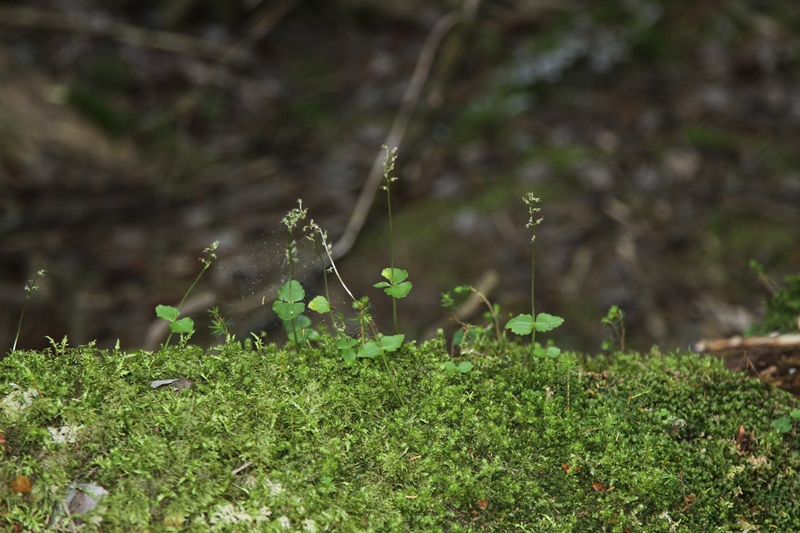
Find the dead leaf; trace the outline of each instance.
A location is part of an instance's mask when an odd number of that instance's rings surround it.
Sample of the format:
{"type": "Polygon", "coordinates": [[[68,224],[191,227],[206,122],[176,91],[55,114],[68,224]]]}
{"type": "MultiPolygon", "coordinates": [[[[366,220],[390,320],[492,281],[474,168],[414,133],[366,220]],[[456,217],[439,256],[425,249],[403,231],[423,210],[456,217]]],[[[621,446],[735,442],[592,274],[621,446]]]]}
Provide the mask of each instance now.
{"type": "Polygon", "coordinates": [[[569,464],[563,463],[561,466],[565,473],[569,473],[571,468],[569,464]]]}
{"type": "Polygon", "coordinates": [[[606,489],[605,485],[599,482],[594,482],[593,484],[592,482],[592,487],[595,491],[600,492],[604,492],[608,489],[606,489]]]}
{"type": "Polygon", "coordinates": [[[32,490],[32,485],[30,481],[26,476],[22,475],[18,475],[14,481],[10,485],[11,488],[15,493],[30,494],[32,490]]]}
{"type": "Polygon", "coordinates": [[[752,435],[746,431],[744,425],[740,425],[735,436],[735,440],[739,453],[743,454],[749,452],[751,448],[752,442],[752,435]]]}
{"type": "Polygon", "coordinates": [[[481,510],[485,510],[486,509],[488,505],[488,501],[486,500],[478,500],[478,506],[481,510]]]}

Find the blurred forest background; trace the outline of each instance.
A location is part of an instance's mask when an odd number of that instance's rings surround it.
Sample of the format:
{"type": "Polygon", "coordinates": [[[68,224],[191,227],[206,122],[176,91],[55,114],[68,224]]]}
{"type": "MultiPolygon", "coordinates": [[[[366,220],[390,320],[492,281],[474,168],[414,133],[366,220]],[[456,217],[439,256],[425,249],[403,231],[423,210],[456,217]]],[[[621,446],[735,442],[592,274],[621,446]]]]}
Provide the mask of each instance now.
{"type": "MultiPolygon", "coordinates": [[[[393,203],[397,266],[408,270],[415,289],[397,304],[401,330],[410,338],[423,338],[439,327],[454,330],[439,302],[441,292],[463,284],[481,284],[506,315],[529,309],[530,246],[522,195],[529,190],[542,199],[544,221],[537,229],[536,309],[564,317],[567,323],[550,335],[562,347],[597,352],[606,334],[599,322],[612,304],[625,310],[629,348],[685,348],[698,339],[738,334],[759,317],[769,290],[747,263],[755,259],[775,280],[800,271],[800,9],[797,0],[560,0],[34,0],[0,3],[0,351],[10,350],[26,295],[23,288],[39,269],[47,270],[25,312],[19,348],[41,348],[67,334],[72,345],[96,340],[98,347],[153,348],[164,340],[153,311],[157,304],[177,304],[202,266],[197,257],[213,240],[221,241],[217,259],[185,304],[201,328],[192,342],[209,343],[207,309],[217,304],[240,338],[274,325],[272,284],[285,280],[280,219],[299,199],[335,242],[345,230],[370,171],[394,125],[399,147],[393,203]]],[[[385,195],[378,194],[355,244],[338,264],[353,293],[370,296],[379,325],[391,330],[391,301],[373,286],[390,260],[385,195]]],[[[270,330],[266,339],[280,341],[284,334],[270,330]]]]}

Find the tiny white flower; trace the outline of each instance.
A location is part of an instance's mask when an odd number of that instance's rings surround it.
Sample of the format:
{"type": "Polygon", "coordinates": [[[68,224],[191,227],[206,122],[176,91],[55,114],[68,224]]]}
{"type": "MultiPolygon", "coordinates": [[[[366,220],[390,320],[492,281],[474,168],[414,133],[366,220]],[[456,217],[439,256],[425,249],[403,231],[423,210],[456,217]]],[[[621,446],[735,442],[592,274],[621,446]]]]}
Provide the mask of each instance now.
{"type": "Polygon", "coordinates": [[[315,521],[312,519],[305,519],[303,522],[303,529],[308,532],[311,533],[316,533],[317,529],[317,525],[315,521]]]}
{"type": "Polygon", "coordinates": [[[291,527],[291,522],[289,518],[285,516],[282,516],[278,518],[278,522],[281,528],[286,529],[290,529],[291,527]]]}

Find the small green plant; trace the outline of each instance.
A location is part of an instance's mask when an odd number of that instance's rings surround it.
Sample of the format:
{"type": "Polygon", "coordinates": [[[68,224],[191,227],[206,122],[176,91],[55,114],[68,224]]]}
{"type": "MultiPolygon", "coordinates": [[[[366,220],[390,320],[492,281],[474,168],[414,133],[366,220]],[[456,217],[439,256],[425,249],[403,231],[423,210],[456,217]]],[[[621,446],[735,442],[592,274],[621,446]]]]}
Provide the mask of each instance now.
{"type": "Polygon", "coordinates": [[[294,279],[294,265],[296,258],[297,243],[294,236],[294,229],[300,221],[306,218],[307,210],[302,208],[302,200],[298,200],[298,207],[290,210],[282,220],[282,224],[286,227],[287,235],[287,241],[286,258],[289,269],[289,280],[278,290],[278,298],[273,304],[272,308],[283,322],[295,347],[299,347],[301,337],[298,333],[298,319],[305,310],[305,292],[301,284],[294,279]]]}
{"type": "MultiPolygon", "coordinates": [[[[784,278],[784,285],[781,286],[773,282],[771,288],[772,294],[766,302],[765,314],[762,320],[750,327],[746,333],[750,335],[767,335],[777,331],[783,333],[800,331],[800,275],[789,275],[784,278]]],[[[770,279],[763,275],[763,271],[757,263],[751,261],[751,266],[756,272],[761,274],[760,279],[770,279]]]]}
{"type": "Polygon", "coordinates": [[[781,433],[789,433],[793,428],[793,421],[800,420],[800,409],[794,409],[790,412],[789,417],[783,417],[776,419],[771,423],[774,429],[781,433]]]}
{"type": "Polygon", "coordinates": [[[607,315],[601,321],[602,325],[610,330],[610,338],[603,340],[601,348],[605,351],[610,351],[614,349],[615,345],[619,344],[619,350],[625,352],[625,312],[615,305],[608,309],[607,315]]]}
{"type": "Polygon", "coordinates": [[[219,241],[216,241],[203,250],[203,255],[199,259],[203,266],[200,272],[184,295],[177,307],[162,305],[156,307],[156,315],[169,323],[170,333],[164,344],[165,349],[169,344],[174,333],[178,333],[184,343],[191,336],[194,331],[194,323],[192,319],[188,317],[179,318],[181,307],[204,273],[211,265],[216,256],[215,251],[219,245],[219,241]]]}
{"type": "Polygon", "coordinates": [[[563,323],[563,318],[544,313],[536,315],[534,298],[535,292],[535,227],[543,221],[539,214],[541,209],[535,205],[541,201],[528,192],[523,198],[523,202],[528,206],[530,218],[526,226],[532,229],[531,248],[531,314],[521,314],[513,318],[506,323],[505,328],[518,335],[531,335],[531,345],[529,365],[532,369],[533,356],[555,358],[559,356],[561,352],[556,346],[550,346],[545,349],[536,344],[535,337],[537,331],[546,332],[556,328],[563,323]]]}
{"type": "Polygon", "coordinates": [[[32,296],[33,291],[35,291],[39,288],[36,284],[37,279],[46,275],[46,270],[39,270],[33,278],[27,282],[29,283],[24,288],[27,294],[19,318],[17,331],[11,351],[11,354],[15,352],[18,341],[21,331],[21,326],[27,305],[32,296]]]}
{"type": "Polygon", "coordinates": [[[224,337],[227,339],[231,339],[233,337],[229,328],[233,325],[233,322],[225,319],[217,306],[212,307],[208,312],[212,320],[211,326],[209,326],[214,336],[219,338],[224,337]]]}
{"type": "Polygon", "coordinates": [[[499,320],[499,306],[491,303],[483,293],[471,285],[464,285],[453,288],[453,292],[457,294],[471,293],[487,306],[488,311],[483,316],[491,325],[486,327],[470,324],[460,319],[458,315],[456,302],[450,291],[443,292],[441,296],[441,305],[450,312],[452,319],[461,327],[453,336],[452,347],[462,347],[466,345],[478,345],[489,338],[492,330],[494,330],[496,339],[501,340],[503,336],[499,320]]]}
{"type": "Polygon", "coordinates": [[[374,287],[383,289],[385,293],[392,298],[393,321],[395,334],[398,333],[396,299],[404,298],[410,291],[413,285],[407,280],[408,276],[408,272],[401,269],[395,268],[394,256],[393,233],[393,224],[392,217],[390,187],[391,183],[399,178],[389,176],[394,169],[397,149],[395,148],[391,150],[385,144],[383,147],[386,151],[386,157],[384,160],[384,183],[381,189],[386,190],[389,222],[390,267],[383,269],[381,274],[387,281],[377,282],[374,287]]]}

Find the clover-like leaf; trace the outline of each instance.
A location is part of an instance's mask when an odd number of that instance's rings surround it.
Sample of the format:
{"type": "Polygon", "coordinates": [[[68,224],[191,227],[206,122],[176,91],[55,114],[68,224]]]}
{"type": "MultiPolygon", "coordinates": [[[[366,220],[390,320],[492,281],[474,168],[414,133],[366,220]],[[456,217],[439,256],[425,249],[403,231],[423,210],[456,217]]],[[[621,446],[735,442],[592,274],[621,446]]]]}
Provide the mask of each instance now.
{"type": "Polygon", "coordinates": [[[384,292],[395,299],[399,299],[405,297],[409,293],[412,288],[412,283],[405,281],[398,284],[384,289],[384,292]]]}
{"type": "Polygon", "coordinates": [[[535,323],[533,324],[537,331],[541,332],[545,332],[554,329],[559,326],[564,322],[563,318],[555,316],[545,313],[540,313],[537,317],[535,323]]]}
{"type": "Polygon", "coordinates": [[[467,361],[462,361],[458,366],[457,368],[460,373],[464,374],[470,372],[473,368],[474,366],[471,362],[467,361]]]}
{"type": "Polygon", "coordinates": [[[320,314],[327,313],[331,311],[330,305],[328,301],[324,296],[318,295],[309,303],[308,307],[312,310],[320,314]]]}
{"type": "Polygon", "coordinates": [[[279,289],[278,294],[279,299],[285,302],[292,303],[299,302],[303,300],[305,296],[305,292],[301,284],[296,280],[291,280],[287,282],[279,289]]]}
{"type": "Polygon", "coordinates": [[[305,309],[305,304],[301,302],[293,303],[279,300],[274,302],[272,308],[283,321],[288,321],[292,320],[301,314],[305,309]]]}
{"type": "Polygon", "coordinates": [[[176,320],[179,314],[179,310],[173,306],[159,305],[155,308],[158,317],[167,321],[172,322],[176,320]]]}
{"type": "Polygon", "coordinates": [[[399,335],[386,336],[382,336],[380,339],[381,346],[385,352],[392,352],[396,350],[401,346],[404,339],[404,334],[397,334],[399,335]]]}
{"type": "Polygon", "coordinates": [[[347,336],[341,336],[334,342],[337,349],[345,362],[350,363],[356,359],[357,355],[354,346],[359,342],[355,339],[347,336]]]}
{"type": "Polygon", "coordinates": [[[533,330],[534,324],[532,316],[529,314],[522,314],[509,320],[505,325],[505,329],[509,329],[514,333],[518,335],[529,335],[533,330]]]}
{"type": "Polygon", "coordinates": [[[381,354],[381,349],[375,341],[369,341],[360,347],[357,354],[361,358],[374,358],[381,354]]]}
{"type": "Polygon", "coordinates": [[[391,283],[396,285],[404,281],[408,278],[408,273],[406,270],[395,268],[386,268],[382,270],[381,275],[391,283]]]}
{"type": "Polygon", "coordinates": [[[194,332],[194,323],[192,319],[188,317],[185,317],[174,321],[169,324],[171,331],[181,334],[186,334],[194,332]]]}
{"type": "Polygon", "coordinates": [[[772,421],[772,425],[774,429],[781,433],[788,433],[792,428],[792,423],[790,418],[783,417],[772,421]]]}

